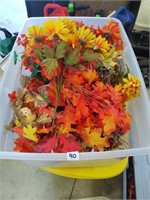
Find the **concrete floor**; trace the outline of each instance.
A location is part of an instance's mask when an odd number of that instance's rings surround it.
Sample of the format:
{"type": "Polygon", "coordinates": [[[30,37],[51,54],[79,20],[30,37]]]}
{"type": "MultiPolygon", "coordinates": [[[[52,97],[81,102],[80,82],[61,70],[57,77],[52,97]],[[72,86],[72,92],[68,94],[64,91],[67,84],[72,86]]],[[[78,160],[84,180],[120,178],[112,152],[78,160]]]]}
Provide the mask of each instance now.
{"type": "Polygon", "coordinates": [[[28,165],[22,161],[4,160],[0,160],[0,199],[3,200],[58,200],[77,199],[93,197],[90,199],[95,199],[94,196],[98,200],[102,199],[102,196],[111,199],[122,199],[122,175],[117,176],[113,178],[104,180],[88,180],[74,179],[58,176],[44,171],[36,167],[32,167],[28,165]]]}

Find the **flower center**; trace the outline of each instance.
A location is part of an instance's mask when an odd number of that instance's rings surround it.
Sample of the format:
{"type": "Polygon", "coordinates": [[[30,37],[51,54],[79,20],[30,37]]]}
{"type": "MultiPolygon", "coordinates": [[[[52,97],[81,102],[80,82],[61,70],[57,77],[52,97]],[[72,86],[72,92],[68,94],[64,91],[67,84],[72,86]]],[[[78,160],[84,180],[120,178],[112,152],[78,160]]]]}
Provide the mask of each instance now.
{"type": "Polygon", "coordinates": [[[36,43],[40,43],[41,42],[41,38],[39,37],[35,37],[34,39],[36,43]]]}

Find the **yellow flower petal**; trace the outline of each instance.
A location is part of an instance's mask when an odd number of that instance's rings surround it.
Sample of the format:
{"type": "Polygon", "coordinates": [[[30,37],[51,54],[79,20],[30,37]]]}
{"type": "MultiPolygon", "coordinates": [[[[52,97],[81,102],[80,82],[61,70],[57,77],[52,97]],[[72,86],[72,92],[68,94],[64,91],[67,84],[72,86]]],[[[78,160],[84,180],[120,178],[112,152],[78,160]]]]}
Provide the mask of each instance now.
{"type": "Polygon", "coordinates": [[[96,35],[92,32],[91,31],[90,29],[85,29],[85,27],[82,27],[78,29],[76,33],[76,34],[78,38],[80,43],[86,47],[88,48],[92,48],[94,44],[95,36],[96,35]]]}
{"type": "Polygon", "coordinates": [[[128,77],[129,78],[123,78],[124,85],[123,86],[123,94],[125,95],[125,99],[126,101],[134,98],[138,96],[139,96],[140,81],[139,80],[136,76],[132,76],[129,72],[128,77]]]}
{"type": "Polygon", "coordinates": [[[29,44],[31,45],[35,43],[41,42],[41,39],[43,35],[43,28],[37,25],[31,27],[30,28],[29,26],[27,34],[29,39],[29,44]]]}

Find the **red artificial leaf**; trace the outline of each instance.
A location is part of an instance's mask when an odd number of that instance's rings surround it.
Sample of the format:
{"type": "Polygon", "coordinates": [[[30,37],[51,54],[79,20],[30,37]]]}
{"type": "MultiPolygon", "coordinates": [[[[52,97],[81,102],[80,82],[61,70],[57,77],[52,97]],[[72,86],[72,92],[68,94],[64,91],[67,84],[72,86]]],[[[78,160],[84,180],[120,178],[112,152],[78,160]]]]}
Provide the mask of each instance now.
{"type": "Polygon", "coordinates": [[[66,134],[60,134],[58,140],[58,145],[57,152],[65,153],[73,151],[81,151],[81,147],[79,142],[77,142],[75,136],[72,135],[68,136],[64,135],[66,134]]]}
{"type": "Polygon", "coordinates": [[[54,136],[50,136],[52,137],[47,137],[43,139],[37,144],[35,145],[34,152],[43,153],[48,153],[52,151],[55,151],[57,142],[57,138],[54,136]]]}
{"type": "Polygon", "coordinates": [[[26,86],[26,88],[30,91],[34,92],[38,92],[38,89],[45,83],[43,82],[45,81],[41,80],[35,78],[32,78],[28,83],[26,86]]]}
{"type": "Polygon", "coordinates": [[[33,151],[33,147],[34,145],[32,141],[25,138],[17,138],[14,142],[16,146],[12,149],[15,151],[24,152],[32,152],[33,151]]]}

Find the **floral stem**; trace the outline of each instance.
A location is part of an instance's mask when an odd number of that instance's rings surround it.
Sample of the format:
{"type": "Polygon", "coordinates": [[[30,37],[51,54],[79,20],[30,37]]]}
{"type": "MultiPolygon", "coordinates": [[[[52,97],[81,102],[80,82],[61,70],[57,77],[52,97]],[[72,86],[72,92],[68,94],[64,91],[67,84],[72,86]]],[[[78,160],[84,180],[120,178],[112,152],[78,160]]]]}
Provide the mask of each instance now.
{"type": "Polygon", "coordinates": [[[59,81],[55,81],[56,84],[54,85],[56,93],[56,102],[55,106],[53,119],[52,124],[52,128],[51,132],[52,130],[53,132],[55,123],[57,111],[59,98],[61,88],[63,81],[63,76],[65,71],[67,67],[68,66],[65,66],[62,72],[62,74],[60,78],[60,81],[58,78],[59,81]],[[58,87],[56,86],[57,82],[58,82],[58,87]]]}

